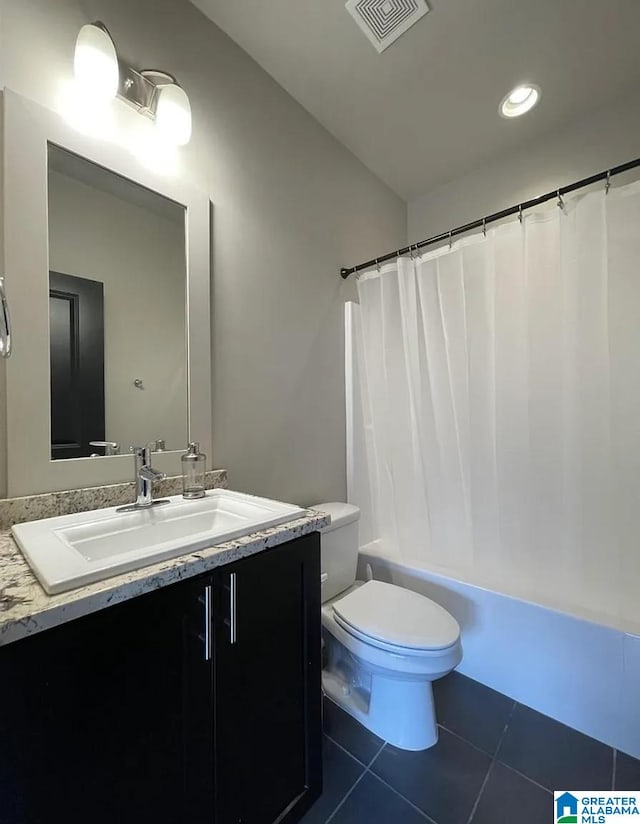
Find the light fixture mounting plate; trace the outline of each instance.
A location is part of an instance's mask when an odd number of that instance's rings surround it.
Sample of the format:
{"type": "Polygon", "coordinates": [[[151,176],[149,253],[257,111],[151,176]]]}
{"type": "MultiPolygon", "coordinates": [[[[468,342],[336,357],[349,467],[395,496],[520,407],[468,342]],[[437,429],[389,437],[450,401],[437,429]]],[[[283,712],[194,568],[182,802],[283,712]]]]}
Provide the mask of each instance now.
{"type": "Polygon", "coordinates": [[[120,62],[120,80],[118,94],[123,100],[143,114],[153,117],[155,113],[157,90],[163,86],[176,84],[175,77],[165,72],[154,70],[144,70],[138,71],[120,62]]]}

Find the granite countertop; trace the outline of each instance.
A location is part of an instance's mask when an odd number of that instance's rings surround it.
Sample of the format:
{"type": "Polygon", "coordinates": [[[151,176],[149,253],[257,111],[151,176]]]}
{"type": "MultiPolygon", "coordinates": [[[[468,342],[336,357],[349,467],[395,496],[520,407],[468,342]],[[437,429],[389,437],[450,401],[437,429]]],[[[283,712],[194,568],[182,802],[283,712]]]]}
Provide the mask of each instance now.
{"type": "Polygon", "coordinates": [[[313,510],[306,510],[304,515],[296,520],[205,549],[197,551],[56,595],[47,595],[35,577],[8,530],[0,530],[0,646],[89,614],[115,604],[194,576],[318,530],[329,524],[330,518],[313,510]]]}

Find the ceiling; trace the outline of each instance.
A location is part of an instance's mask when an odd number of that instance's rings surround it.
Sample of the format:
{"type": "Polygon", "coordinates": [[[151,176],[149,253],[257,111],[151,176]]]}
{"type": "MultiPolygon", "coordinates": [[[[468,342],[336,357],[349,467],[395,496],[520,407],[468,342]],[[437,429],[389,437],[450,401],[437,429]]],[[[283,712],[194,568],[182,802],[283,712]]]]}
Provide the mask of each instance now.
{"type": "Polygon", "coordinates": [[[640,0],[429,0],[431,11],[382,54],[378,54],[347,12],[342,0],[192,0],[340,141],[403,198],[411,198],[539,137],[637,88],[640,77],[640,0]],[[498,103],[511,88],[524,81],[536,82],[543,91],[539,107],[521,118],[508,121],[498,115],[498,103]]]}

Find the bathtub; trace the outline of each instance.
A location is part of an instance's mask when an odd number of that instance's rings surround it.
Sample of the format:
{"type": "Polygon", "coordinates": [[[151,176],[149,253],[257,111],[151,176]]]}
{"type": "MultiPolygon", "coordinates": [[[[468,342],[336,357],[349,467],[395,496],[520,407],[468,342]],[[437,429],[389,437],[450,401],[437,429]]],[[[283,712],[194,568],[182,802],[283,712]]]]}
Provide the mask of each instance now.
{"type": "Polygon", "coordinates": [[[455,616],[461,626],[464,655],[458,671],[522,703],[632,756],[640,759],[640,633],[632,632],[616,619],[594,618],[594,614],[575,614],[451,577],[417,563],[408,563],[395,557],[376,541],[360,548],[358,572],[359,579],[373,578],[397,584],[425,595],[443,606],[455,616]]]}

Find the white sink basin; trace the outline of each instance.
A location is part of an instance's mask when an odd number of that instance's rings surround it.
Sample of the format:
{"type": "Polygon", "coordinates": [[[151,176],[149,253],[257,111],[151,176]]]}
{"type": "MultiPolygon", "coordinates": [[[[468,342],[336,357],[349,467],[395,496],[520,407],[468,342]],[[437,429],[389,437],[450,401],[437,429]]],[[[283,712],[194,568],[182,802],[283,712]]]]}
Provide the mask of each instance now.
{"type": "Polygon", "coordinates": [[[29,522],[11,527],[13,536],[45,590],[52,595],[127,571],[211,546],[300,517],[304,511],[292,505],[222,489],[210,490],[203,499],[186,500],[179,496],[169,498],[170,503],[147,510],[119,513],[113,508],[92,511],[29,522]]]}

